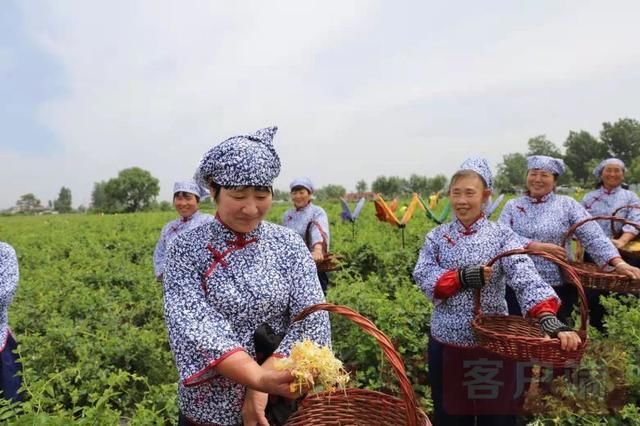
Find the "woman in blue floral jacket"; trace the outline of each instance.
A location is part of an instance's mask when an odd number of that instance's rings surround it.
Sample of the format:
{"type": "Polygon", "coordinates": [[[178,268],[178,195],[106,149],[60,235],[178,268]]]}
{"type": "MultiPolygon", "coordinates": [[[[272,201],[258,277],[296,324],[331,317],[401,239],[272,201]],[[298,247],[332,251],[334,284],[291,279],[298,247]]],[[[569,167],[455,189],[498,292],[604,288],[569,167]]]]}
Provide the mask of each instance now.
{"type": "Polygon", "coordinates": [[[265,414],[268,393],[293,398],[289,388],[292,378],[290,372],[273,370],[275,358],[289,356],[293,343],[307,337],[322,345],[330,345],[330,330],[326,312],[312,314],[300,322],[292,323],[292,318],[307,306],[324,301],[314,263],[304,243],[295,232],[263,220],[272,203],[272,184],[280,169],[280,161],[272,143],[277,127],[261,129],[253,134],[230,138],[205,153],[196,172],[197,181],[209,188],[218,208],[214,221],[178,236],[168,249],[164,278],[165,318],[171,346],[179,374],[179,406],[182,424],[249,425],[268,425],[265,414]],[[266,324],[277,335],[284,336],[272,355],[260,365],[256,360],[254,333],[266,324]]]}

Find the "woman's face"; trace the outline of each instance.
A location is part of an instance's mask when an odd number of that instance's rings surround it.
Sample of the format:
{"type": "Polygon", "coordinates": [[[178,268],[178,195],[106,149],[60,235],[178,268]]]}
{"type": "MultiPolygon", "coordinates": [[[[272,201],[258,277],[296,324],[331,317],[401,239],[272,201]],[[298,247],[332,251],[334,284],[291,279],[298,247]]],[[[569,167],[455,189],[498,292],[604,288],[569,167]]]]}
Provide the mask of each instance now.
{"type": "MultiPolygon", "coordinates": [[[[217,208],[217,213],[223,223],[233,230],[240,233],[247,233],[256,229],[260,223],[265,217],[272,204],[272,193],[268,190],[257,190],[252,187],[246,187],[241,189],[230,189],[220,188],[220,194],[216,200],[217,208]]],[[[216,194],[212,193],[212,197],[216,194]]]]}
{"type": "Polygon", "coordinates": [[[527,174],[526,185],[530,195],[535,198],[540,198],[550,193],[554,190],[556,181],[554,174],[546,170],[538,169],[530,169],[527,174]]]}
{"type": "Polygon", "coordinates": [[[291,198],[293,203],[296,208],[302,208],[306,206],[310,202],[311,198],[311,193],[305,188],[302,188],[291,191],[291,198]]]}
{"type": "Polygon", "coordinates": [[[174,201],[174,206],[179,215],[184,218],[187,218],[193,215],[198,209],[198,203],[197,199],[195,195],[187,192],[179,192],[174,195],[173,203],[174,201]]]}
{"type": "Polygon", "coordinates": [[[480,177],[476,175],[469,175],[457,178],[450,188],[449,193],[449,197],[453,207],[456,216],[460,222],[467,226],[474,222],[482,213],[482,204],[487,201],[491,193],[490,189],[486,189],[480,177]]]}
{"type": "Polygon", "coordinates": [[[624,177],[624,172],[622,168],[618,165],[610,164],[605,166],[601,174],[602,181],[606,189],[613,189],[621,185],[623,181],[624,177]]]}

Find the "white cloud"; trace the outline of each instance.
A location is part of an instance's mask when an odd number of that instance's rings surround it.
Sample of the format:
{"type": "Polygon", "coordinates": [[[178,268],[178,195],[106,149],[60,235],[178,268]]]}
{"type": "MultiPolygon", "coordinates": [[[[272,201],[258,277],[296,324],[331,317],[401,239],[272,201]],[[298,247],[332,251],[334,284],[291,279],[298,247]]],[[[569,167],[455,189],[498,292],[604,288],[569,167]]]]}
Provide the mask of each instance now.
{"type": "Polygon", "coordinates": [[[341,183],[351,188],[361,177],[369,181],[380,174],[449,173],[469,154],[485,154],[495,165],[504,153],[524,150],[526,139],[542,132],[561,139],[576,124],[597,129],[601,121],[618,118],[600,115],[607,111],[633,114],[619,105],[634,105],[620,98],[639,93],[637,80],[625,91],[617,90],[607,82],[629,76],[638,65],[640,30],[634,22],[640,8],[635,2],[626,2],[624,10],[600,2],[540,3],[521,11],[504,3],[469,4],[470,15],[463,14],[464,6],[433,3],[391,3],[363,1],[269,2],[50,2],[48,6],[22,3],[27,29],[39,45],[63,65],[68,81],[68,93],[41,106],[40,118],[54,133],[62,148],[45,160],[5,153],[2,158],[30,166],[2,169],[0,177],[17,176],[21,184],[2,191],[8,205],[21,193],[41,191],[41,198],[55,197],[60,186],[71,186],[76,203],[87,203],[93,183],[113,176],[124,167],[141,166],[161,179],[162,198],[168,199],[172,182],[190,174],[205,148],[231,135],[278,123],[281,128],[276,140],[285,167],[276,185],[283,188],[295,175],[310,174],[318,184],[341,183]],[[580,93],[592,100],[597,92],[589,88],[599,88],[596,106],[571,99],[580,93]],[[38,167],[38,174],[23,172],[38,167]]]}

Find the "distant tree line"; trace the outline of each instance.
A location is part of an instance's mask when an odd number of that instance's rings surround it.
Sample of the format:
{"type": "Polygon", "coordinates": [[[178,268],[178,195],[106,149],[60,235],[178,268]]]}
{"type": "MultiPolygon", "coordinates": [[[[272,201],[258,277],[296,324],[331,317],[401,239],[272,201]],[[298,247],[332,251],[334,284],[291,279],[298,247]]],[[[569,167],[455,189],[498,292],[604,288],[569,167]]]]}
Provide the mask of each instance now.
{"type": "Polygon", "coordinates": [[[614,123],[604,122],[598,138],[583,130],[570,132],[563,144],[564,152],[544,135],[538,135],[528,140],[528,150],[526,154],[518,153],[510,153],[503,156],[502,162],[498,167],[495,185],[499,191],[511,191],[524,188],[527,169],[526,157],[530,155],[546,155],[561,158],[565,161],[568,169],[566,174],[560,178],[559,185],[577,185],[586,187],[595,182],[595,178],[592,174],[594,167],[602,160],[609,157],[615,157],[624,161],[627,167],[625,178],[626,183],[640,183],[640,122],[630,118],[622,118],[614,123]]]}
{"type": "MultiPolygon", "coordinates": [[[[630,118],[623,118],[613,123],[604,122],[598,138],[583,130],[570,132],[563,144],[564,152],[543,134],[530,138],[527,143],[528,149],[527,153],[510,153],[504,155],[498,167],[495,182],[496,189],[500,191],[513,191],[524,188],[527,168],[526,157],[530,155],[547,155],[564,159],[569,171],[558,181],[562,185],[579,185],[585,187],[596,182],[591,171],[603,158],[616,157],[624,161],[627,166],[625,177],[627,183],[640,183],[640,122],[630,118]]],[[[160,190],[159,181],[149,172],[138,167],[132,167],[120,171],[117,177],[95,183],[92,193],[90,211],[110,213],[162,210],[169,211],[173,209],[172,203],[168,201],[156,202],[160,190]]],[[[414,192],[425,196],[445,189],[448,179],[442,174],[430,177],[413,174],[408,178],[393,176],[378,176],[371,184],[371,191],[389,197],[408,195],[414,192]]],[[[38,198],[33,193],[23,194],[9,213],[32,214],[51,212],[68,213],[73,211],[71,190],[63,185],[56,200],[48,202],[48,207],[43,206],[38,198]]],[[[314,192],[315,199],[321,201],[338,199],[347,193],[345,187],[334,183],[319,188],[314,192]]],[[[288,191],[274,189],[274,200],[289,201],[291,196],[288,191]]],[[[366,193],[369,186],[366,181],[360,179],[355,186],[356,193],[366,193]]],[[[85,206],[79,206],[78,211],[85,212],[85,206]]]]}
{"type": "Polygon", "coordinates": [[[99,212],[113,213],[120,212],[134,212],[154,209],[154,207],[158,207],[155,202],[160,190],[159,180],[151,175],[151,173],[138,167],[133,167],[119,171],[118,176],[105,181],[95,182],[92,194],[92,210],[99,212]]]}

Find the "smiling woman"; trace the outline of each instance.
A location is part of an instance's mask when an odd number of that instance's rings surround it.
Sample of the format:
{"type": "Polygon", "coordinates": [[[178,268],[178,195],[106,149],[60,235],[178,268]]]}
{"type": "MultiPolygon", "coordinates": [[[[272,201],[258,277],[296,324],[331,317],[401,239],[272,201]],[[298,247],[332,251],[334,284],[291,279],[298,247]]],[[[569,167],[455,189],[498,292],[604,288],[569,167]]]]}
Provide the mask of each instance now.
{"type": "Polygon", "coordinates": [[[427,234],[414,271],[414,278],[419,287],[433,303],[428,348],[429,377],[434,408],[434,425],[462,424],[497,425],[511,426],[516,424],[515,414],[522,402],[515,390],[517,386],[517,369],[514,363],[475,347],[477,342],[471,327],[475,292],[481,289],[481,311],[493,315],[507,315],[507,305],[504,297],[506,284],[512,288],[517,298],[523,304],[526,316],[539,319],[543,333],[561,339],[563,350],[575,350],[580,342],[579,336],[557,320],[555,314],[559,306],[558,299],[553,290],[538,274],[532,261],[526,256],[521,255],[503,259],[491,267],[484,266],[498,254],[524,246],[521,240],[511,229],[501,224],[487,220],[483,212],[483,206],[491,196],[493,177],[485,159],[471,158],[464,162],[451,179],[449,194],[456,218],[453,222],[440,225],[427,234]],[[482,359],[490,364],[498,363],[504,368],[496,369],[496,380],[501,381],[501,389],[480,403],[463,387],[471,374],[468,367],[482,359]]]}
{"type": "Polygon", "coordinates": [[[207,214],[203,214],[198,211],[199,201],[203,198],[207,196],[207,191],[202,189],[195,181],[191,180],[175,182],[173,200],[174,206],[180,217],[166,224],[162,229],[160,238],[157,242],[153,257],[154,261],[154,271],[157,280],[161,282],[163,278],[164,267],[164,263],[169,243],[176,237],[181,234],[213,220],[212,216],[207,214]]]}
{"type": "Polygon", "coordinates": [[[254,134],[232,137],[205,152],[196,175],[198,183],[208,186],[218,208],[214,220],[176,238],[169,249],[165,266],[164,285],[165,317],[170,343],[180,378],[178,398],[180,413],[179,424],[256,425],[268,424],[266,417],[268,393],[294,398],[298,396],[289,390],[293,377],[289,371],[275,371],[275,358],[289,356],[294,343],[307,337],[323,347],[331,344],[327,312],[312,314],[303,321],[292,323],[292,319],[306,307],[324,301],[314,264],[302,239],[292,231],[264,220],[272,201],[272,184],[280,170],[280,161],[271,141],[277,128],[260,129],[254,134]],[[267,348],[258,344],[264,333],[274,343],[267,348]]]}
{"type": "MultiPolygon", "coordinates": [[[[564,236],[572,225],[590,216],[586,209],[571,197],[555,194],[554,190],[558,177],[564,173],[566,168],[563,160],[547,156],[535,155],[527,158],[527,194],[506,203],[499,220],[521,236],[528,249],[544,251],[566,261],[568,255],[569,243],[565,246],[560,245],[564,236]]],[[[590,222],[579,228],[575,233],[578,239],[600,267],[613,266],[618,273],[634,278],[640,277],[640,270],[624,262],[615,247],[596,223],[590,222]]],[[[569,320],[577,295],[575,288],[565,281],[557,265],[550,261],[540,257],[534,257],[534,262],[539,273],[554,289],[563,302],[557,316],[563,321],[569,320]]],[[[521,311],[513,292],[507,289],[510,314],[520,314],[521,311]]]]}

